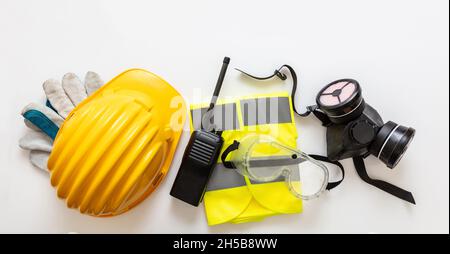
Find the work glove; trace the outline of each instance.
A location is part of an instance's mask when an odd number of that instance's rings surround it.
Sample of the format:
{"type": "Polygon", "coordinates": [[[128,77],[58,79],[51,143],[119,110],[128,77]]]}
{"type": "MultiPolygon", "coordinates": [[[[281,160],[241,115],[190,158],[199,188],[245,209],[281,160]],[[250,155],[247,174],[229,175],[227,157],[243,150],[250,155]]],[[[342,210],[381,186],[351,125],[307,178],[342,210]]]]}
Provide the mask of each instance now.
{"type": "Polygon", "coordinates": [[[47,80],[43,83],[43,87],[47,100],[46,105],[35,103],[31,103],[24,107],[21,114],[24,118],[25,123],[32,131],[24,135],[19,141],[19,145],[23,150],[30,150],[29,159],[32,164],[38,168],[48,172],[47,162],[53,146],[53,141],[59,129],[70,112],[80,103],[103,85],[103,82],[97,73],[93,72],[87,72],[84,81],[84,86],[76,75],[72,73],[68,73],[63,76],[62,82],[52,79],[47,80]]]}

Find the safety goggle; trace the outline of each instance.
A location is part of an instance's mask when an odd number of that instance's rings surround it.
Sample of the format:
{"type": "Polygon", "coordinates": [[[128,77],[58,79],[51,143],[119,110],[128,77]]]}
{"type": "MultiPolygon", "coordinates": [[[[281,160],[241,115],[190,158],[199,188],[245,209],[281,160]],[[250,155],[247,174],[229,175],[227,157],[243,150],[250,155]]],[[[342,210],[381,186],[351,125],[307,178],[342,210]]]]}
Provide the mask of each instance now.
{"type": "Polygon", "coordinates": [[[256,135],[248,135],[239,141],[230,146],[224,153],[222,160],[230,154],[230,161],[224,163],[225,166],[232,167],[239,173],[250,180],[251,184],[275,182],[285,181],[286,186],[293,195],[300,199],[306,200],[318,197],[327,187],[329,176],[328,168],[322,163],[301,151],[284,145],[276,141],[270,136],[256,135]]]}

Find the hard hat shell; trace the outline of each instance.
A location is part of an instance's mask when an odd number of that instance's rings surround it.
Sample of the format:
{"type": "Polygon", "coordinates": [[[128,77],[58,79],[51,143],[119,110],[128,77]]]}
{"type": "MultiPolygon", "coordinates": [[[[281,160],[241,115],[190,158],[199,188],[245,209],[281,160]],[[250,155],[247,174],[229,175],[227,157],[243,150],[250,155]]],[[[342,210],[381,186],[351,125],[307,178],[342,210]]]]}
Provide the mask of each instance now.
{"type": "Polygon", "coordinates": [[[123,213],[140,203],[144,199],[157,187],[168,171],[181,135],[186,115],[186,105],[180,94],[168,83],[153,73],[139,69],[131,69],[119,75],[81,103],[70,113],[55,138],[53,149],[48,161],[48,166],[51,176],[51,183],[57,190],[58,197],[65,199],[68,207],[79,209],[81,213],[97,216],[111,216],[123,213]]]}

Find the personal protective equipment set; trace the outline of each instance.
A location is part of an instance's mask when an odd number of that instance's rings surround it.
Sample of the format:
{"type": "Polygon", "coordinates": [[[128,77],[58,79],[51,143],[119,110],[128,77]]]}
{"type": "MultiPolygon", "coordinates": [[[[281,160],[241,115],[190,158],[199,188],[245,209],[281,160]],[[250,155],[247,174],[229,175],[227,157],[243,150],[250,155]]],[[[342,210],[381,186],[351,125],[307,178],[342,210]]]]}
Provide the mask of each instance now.
{"type": "MultiPolygon", "coordinates": [[[[281,71],[287,69],[293,82],[291,94],[284,92],[235,97],[231,99],[220,99],[219,94],[230,59],[225,58],[210,104],[191,104],[189,112],[191,136],[170,194],[196,207],[203,201],[209,226],[228,222],[239,223],[261,220],[268,216],[301,212],[305,200],[319,197],[326,190],[331,190],[340,184],[344,177],[343,167],[337,160],[352,158],[359,176],[366,182],[411,203],[416,203],[411,193],[386,182],[370,178],[366,171],[363,159],[371,154],[376,156],[390,168],[395,167],[408,147],[416,131],[389,121],[384,123],[377,111],[364,101],[359,83],[352,79],[341,79],[327,85],[316,96],[316,105],[307,107],[307,112],[301,114],[296,110],[294,97],[297,90],[297,76],[292,66],[284,65],[268,77],[258,77],[236,69],[251,78],[262,80],[277,78],[285,80],[289,77],[281,71]],[[327,129],[327,156],[312,155],[297,147],[297,130],[294,119],[295,114],[306,118],[312,112],[327,129]],[[330,182],[329,169],[338,169],[342,172],[340,181],[330,182]]],[[[62,83],[52,80],[44,82],[44,90],[48,100],[46,106],[34,103],[27,105],[22,112],[27,126],[34,130],[20,139],[19,146],[30,151],[30,160],[33,165],[50,172],[52,185],[56,188],[59,197],[65,199],[68,206],[93,216],[113,216],[127,211],[141,202],[158,186],[169,170],[185,122],[187,107],[181,95],[163,79],[145,70],[133,69],[124,72],[104,85],[99,76],[91,71],[87,74],[83,85],[76,75],[69,73],[64,76],[62,83]]]]}

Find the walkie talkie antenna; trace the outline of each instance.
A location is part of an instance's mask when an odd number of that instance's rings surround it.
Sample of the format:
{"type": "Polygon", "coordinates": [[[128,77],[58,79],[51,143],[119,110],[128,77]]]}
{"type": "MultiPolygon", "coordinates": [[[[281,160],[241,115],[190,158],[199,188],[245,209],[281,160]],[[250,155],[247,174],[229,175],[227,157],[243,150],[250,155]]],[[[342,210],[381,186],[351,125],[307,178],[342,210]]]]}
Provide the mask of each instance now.
{"type": "MultiPolygon", "coordinates": [[[[205,113],[202,118],[201,125],[201,129],[204,129],[203,123],[206,117],[207,119],[207,123],[211,124],[210,123],[210,114],[215,106],[223,83],[230,59],[229,57],[224,57],[222,67],[217,81],[209,107],[205,113]]],[[[214,128],[207,130],[210,131],[216,128],[214,128]]]]}

